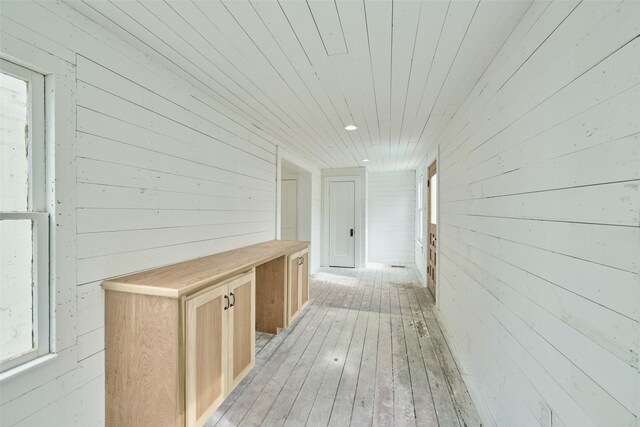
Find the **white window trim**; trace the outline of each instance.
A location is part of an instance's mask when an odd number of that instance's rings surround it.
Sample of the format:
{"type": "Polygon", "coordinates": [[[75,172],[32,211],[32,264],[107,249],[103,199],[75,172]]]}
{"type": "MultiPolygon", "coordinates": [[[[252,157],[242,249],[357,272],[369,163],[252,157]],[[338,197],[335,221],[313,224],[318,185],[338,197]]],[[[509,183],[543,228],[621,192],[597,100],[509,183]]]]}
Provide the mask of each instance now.
{"type": "Polygon", "coordinates": [[[50,287],[49,264],[49,214],[47,210],[46,189],[46,181],[45,118],[45,92],[43,75],[0,58],[0,71],[4,73],[28,82],[28,116],[29,176],[28,211],[22,212],[0,212],[0,220],[31,220],[33,225],[33,257],[34,269],[33,273],[34,285],[33,311],[34,349],[17,357],[10,359],[0,365],[0,373],[6,373],[38,358],[48,355],[50,351],[50,287]]]}

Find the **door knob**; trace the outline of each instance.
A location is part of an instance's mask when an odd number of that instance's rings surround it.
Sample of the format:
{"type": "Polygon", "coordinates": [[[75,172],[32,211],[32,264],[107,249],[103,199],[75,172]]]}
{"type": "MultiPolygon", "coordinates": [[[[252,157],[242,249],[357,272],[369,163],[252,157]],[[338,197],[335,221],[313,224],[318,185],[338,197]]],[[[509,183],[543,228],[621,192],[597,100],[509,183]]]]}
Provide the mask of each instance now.
{"type": "Polygon", "coordinates": [[[354,229],[350,229],[350,236],[353,237],[354,235],[354,229]]]}

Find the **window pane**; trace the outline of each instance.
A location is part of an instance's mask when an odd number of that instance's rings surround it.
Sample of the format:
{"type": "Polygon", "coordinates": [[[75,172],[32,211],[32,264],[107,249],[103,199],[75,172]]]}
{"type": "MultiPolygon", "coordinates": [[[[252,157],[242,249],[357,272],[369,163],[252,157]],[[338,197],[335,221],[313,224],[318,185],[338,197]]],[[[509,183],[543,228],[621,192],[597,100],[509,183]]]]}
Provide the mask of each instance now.
{"type": "Polygon", "coordinates": [[[13,358],[34,349],[33,300],[33,250],[32,243],[33,225],[31,219],[23,219],[19,220],[0,220],[0,363],[13,358]]]}
{"type": "Polygon", "coordinates": [[[28,144],[28,103],[27,82],[0,72],[0,211],[26,211],[28,200],[28,179],[29,175],[28,144]]]}
{"type": "Polygon", "coordinates": [[[430,188],[431,189],[430,194],[430,223],[437,224],[437,174],[434,174],[431,179],[430,188]]]}

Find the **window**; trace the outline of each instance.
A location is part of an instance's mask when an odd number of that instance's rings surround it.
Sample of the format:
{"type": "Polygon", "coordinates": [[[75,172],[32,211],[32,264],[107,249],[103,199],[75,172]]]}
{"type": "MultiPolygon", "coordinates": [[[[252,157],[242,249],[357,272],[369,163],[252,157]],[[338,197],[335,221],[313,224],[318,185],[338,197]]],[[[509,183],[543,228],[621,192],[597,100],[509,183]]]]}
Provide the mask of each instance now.
{"type": "Polygon", "coordinates": [[[430,212],[430,223],[436,225],[437,225],[437,172],[431,177],[430,188],[430,200],[429,202],[431,207],[430,212]]]}
{"type": "Polygon", "coordinates": [[[49,217],[46,207],[44,127],[44,76],[4,60],[0,60],[0,373],[43,355],[49,353],[49,217]]]}
{"type": "Polygon", "coordinates": [[[424,175],[420,175],[418,185],[417,205],[418,207],[418,242],[422,245],[423,241],[424,229],[424,175]]]}

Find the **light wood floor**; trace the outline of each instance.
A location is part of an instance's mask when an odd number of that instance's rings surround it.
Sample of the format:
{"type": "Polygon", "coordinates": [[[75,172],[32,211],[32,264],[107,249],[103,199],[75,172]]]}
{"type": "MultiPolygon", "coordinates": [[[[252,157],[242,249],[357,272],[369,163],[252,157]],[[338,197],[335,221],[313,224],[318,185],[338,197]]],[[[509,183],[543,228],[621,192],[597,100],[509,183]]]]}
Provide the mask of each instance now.
{"type": "Polygon", "coordinates": [[[278,426],[282,425],[341,426],[353,425],[410,426],[479,426],[478,417],[432,311],[433,300],[427,290],[419,284],[414,270],[397,268],[344,269],[324,268],[312,279],[311,301],[304,313],[290,327],[276,335],[258,333],[256,339],[256,367],[214,414],[206,425],[278,426]]]}

